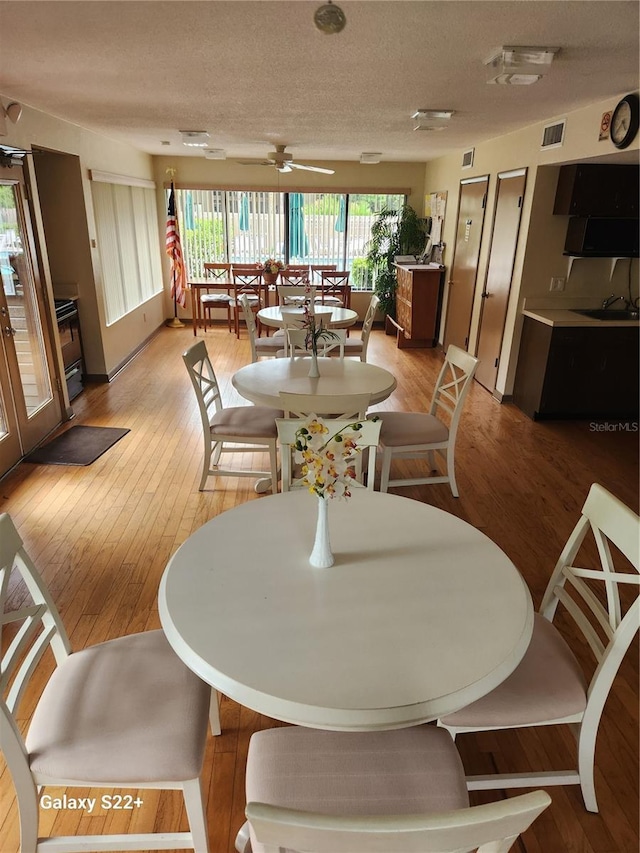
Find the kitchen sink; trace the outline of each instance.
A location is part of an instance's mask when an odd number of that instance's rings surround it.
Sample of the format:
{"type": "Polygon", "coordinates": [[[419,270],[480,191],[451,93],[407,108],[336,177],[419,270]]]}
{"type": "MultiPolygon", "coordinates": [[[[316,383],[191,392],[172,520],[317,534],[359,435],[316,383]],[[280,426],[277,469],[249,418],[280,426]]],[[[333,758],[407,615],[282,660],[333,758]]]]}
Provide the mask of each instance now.
{"type": "Polygon", "coordinates": [[[594,319],[616,321],[630,321],[639,319],[639,314],[638,310],[595,309],[572,309],[572,312],[594,319]]]}

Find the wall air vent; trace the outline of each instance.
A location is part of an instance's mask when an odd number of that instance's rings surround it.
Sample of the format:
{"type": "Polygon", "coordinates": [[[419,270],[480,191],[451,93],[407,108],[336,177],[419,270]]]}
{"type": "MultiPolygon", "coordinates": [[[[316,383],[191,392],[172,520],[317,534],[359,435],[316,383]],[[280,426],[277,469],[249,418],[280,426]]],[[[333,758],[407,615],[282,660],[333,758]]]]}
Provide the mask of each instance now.
{"type": "Polygon", "coordinates": [[[462,164],[461,168],[464,169],[470,168],[473,166],[474,158],[474,153],[475,149],[471,149],[464,152],[462,159],[462,164]]]}
{"type": "Polygon", "coordinates": [[[564,135],[566,123],[566,119],[564,119],[551,125],[544,126],[541,146],[541,150],[562,147],[564,140],[564,135]]]}

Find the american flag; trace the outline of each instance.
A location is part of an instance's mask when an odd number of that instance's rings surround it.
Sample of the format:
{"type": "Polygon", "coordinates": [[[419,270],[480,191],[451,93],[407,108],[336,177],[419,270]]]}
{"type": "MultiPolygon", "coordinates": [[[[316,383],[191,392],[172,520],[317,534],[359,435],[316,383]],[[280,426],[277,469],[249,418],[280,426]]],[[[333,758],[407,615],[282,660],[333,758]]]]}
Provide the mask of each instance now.
{"type": "Polygon", "coordinates": [[[168,208],[166,231],[166,252],[171,262],[171,295],[175,302],[183,307],[186,303],[186,276],[176,213],[175,194],[174,185],[172,180],[168,208]]]}

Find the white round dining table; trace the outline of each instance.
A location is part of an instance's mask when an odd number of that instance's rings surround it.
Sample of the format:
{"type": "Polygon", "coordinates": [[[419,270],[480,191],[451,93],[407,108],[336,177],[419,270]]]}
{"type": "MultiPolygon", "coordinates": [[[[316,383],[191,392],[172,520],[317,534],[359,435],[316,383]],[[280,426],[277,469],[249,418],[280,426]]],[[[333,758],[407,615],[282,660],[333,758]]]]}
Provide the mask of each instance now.
{"type": "Polygon", "coordinates": [[[245,365],[232,376],[232,384],[241,396],[256,404],[280,408],[280,391],[303,394],[332,395],[342,394],[346,395],[371,393],[371,406],[387,399],[395,389],[397,384],[394,375],[383,368],[364,362],[326,357],[318,359],[320,377],[309,378],[310,359],[301,358],[297,359],[284,358],[270,359],[245,365]]]}
{"type": "Polygon", "coordinates": [[[530,644],[534,610],[528,588],[512,562],[489,537],[452,514],[408,498],[358,489],[348,501],[330,501],[329,524],[335,563],[330,569],[313,568],[309,563],[316,521],[316,497],[298,490],[250,501],[213,518],[186,540],[170,560],[161,579],[158,612],[168,640],[181,659],[207,683],[248,708],[280,720],[314,728],[337,730],[393,729],[423,723],[452,712],[488,693],[512,672],[530,644]]]}
{"type": "MultiPolygon", "coordinates": [[[[316,305],[314,311],[317,318],[323,318],[324,323],[334,328],[347,328],[355,324],[358,318],[357,311],[340,307],[316,305]]],[[[257,318],[263,325],[274,328],[281,328],[284,324],[280,304],[263,308],[257,312],[257,318]]],[[[285,311],[290,314],[299,314],[302,320],[303,314],[303,308],[295,305],[285,305],[285,311]]]]}

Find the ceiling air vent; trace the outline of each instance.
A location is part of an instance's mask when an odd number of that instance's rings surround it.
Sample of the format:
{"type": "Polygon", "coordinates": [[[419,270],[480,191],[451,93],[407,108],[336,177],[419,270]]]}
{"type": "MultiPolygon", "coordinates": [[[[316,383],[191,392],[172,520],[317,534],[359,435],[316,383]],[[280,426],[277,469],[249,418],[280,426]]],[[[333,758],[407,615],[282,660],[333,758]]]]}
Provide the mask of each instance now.
{"type": "Polygon", "coordinates": [[[541,148],[543,150],[560,147],[563,145],[566,120],[565,118],[559,122],[544,127],[541,148]]]}
{"type": "Polygon", "coordinates": [[[474,159],[474,153],[475,149],[471,149],[464,152],[462,159],[462,169],[472,168],[474,159]]]}

